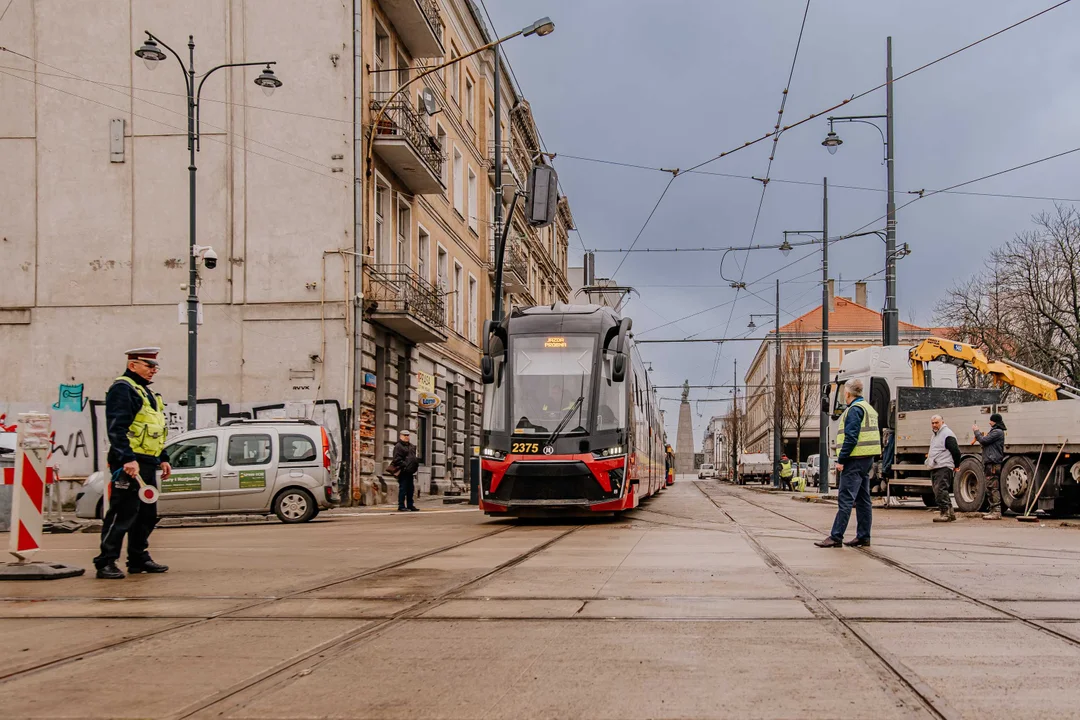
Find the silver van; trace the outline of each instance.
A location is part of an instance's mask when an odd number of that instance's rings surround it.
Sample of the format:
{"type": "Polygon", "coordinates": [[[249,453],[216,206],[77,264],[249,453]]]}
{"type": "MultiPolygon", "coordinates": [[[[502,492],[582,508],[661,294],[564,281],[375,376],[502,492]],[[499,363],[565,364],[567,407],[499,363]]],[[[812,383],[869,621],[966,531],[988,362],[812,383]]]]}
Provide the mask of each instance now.
{"type": "MultiPolygon", "coordinates": [[[[169,441],[165,448],[172,467],[171,477],[159,482],[158,514],[163,516],[174,515],[273,513],[284,523],[306,522],[339,500],[335,484],[338,466],[337,452],[324,428],[310,420],[240,420],[225,421],[221,426],[186,432],[169,441]]],[[[101,518],[102,499],[107,473],[99,471],[90,477],[77,497],[76,516],[83,518],[101,518]]]]}

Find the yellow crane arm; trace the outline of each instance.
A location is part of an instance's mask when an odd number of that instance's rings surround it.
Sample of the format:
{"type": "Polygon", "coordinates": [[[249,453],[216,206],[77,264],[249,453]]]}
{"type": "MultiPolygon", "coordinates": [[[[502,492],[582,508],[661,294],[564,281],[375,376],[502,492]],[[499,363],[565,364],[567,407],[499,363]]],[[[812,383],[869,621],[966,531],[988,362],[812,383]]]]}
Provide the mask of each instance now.
{"type": "Polygon", "coordinates": [[[982,351],[968,344],[932,337],[924,340],[909,352],[912,370],[912,382],[915,387],[925,387],[926,364],[930,362],[940,361],[962,367],[970,367],[983,374],[990,376],[998,387],[1007,386],[1016,387],[1044,400],[1059,400],[1058,389],[1062,387],[1062,383],[1049,380],[1003,361],[990,361],[982,351]]]}

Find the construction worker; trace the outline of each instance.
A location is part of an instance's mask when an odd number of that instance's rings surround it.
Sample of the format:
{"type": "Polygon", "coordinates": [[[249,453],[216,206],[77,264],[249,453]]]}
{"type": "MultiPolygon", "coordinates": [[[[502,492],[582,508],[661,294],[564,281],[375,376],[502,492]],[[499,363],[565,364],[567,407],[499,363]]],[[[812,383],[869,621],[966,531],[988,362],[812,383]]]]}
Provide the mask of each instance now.
{"type": "Polygon", "coordinates": [[[169,567],[152,561],[148,551],[148,539],[157,523],[157,504],[140,501],[139,493],[141,484],[157,487],[157,472],[160,466],[163,481],[171,475],[171,465],[163,447],[168,436],[162,397],[148,388],[159,369],[158,356],[161,348],[145,347],[126,351],[127,367],[125,373],[116,379],[106,394],[105,410],[106,426],[110,446],[107,459],[112,478],[107,489],[108,506],[101,532],[100,554],[94,559],[97,579],[123,579],[126,575],[116,566],[125,535],[128,541],[127,566],[129,573],[165,573],[169,567]]]}
{"type": "Polygon", "coordinates": [[[780,476],[780,485],[782,489],[788,490],[792,490],[792,481],[793,471],[791,462],[786,454],[781,456],[779,478],[780,476]]]}
{"type": "Polygon", "coordinates": [[[933,522],[949,522],[956,521],[950,493],[955,473],[959,468],[961,456],[955,435],[945,423],[940,415],[933,415],[931,419],[932,434],[926,459],[927,463],[931,470],[931,476],[935,497],[940,512],[939,516],[934,518],[933,522]]]}
{"type": "Polygon", "coordinates": [[[836,444],[839,449],[835,468],[839,475],[838,488],[838,508],[830,536],[814,544],[819,547],[825,548],[870,546],[871,542],[872,508],[870,493],[869,474],[875,457],[881,455],[882,450],[877,411],[863,398],[863,382],[857,378],[844,383],[846,408],[839,420],[836,444]],[[856,538],[845,543],[843,541],[853,505],[856,511],[857,525],[856,538]]]}
{"type": "Polygon", "coordinates": [[[990,429],[986,434],[982,433],[977,425],[972,426],[974,438],[982,447],[984,472],[986,480],[989,499],[989,512],[983,516],[983,520],[1000,520],[1002,516],[1003,506],[1000,488],[1000,476],[1004,457],[1005,433],[1007,429],[1000,414],[994,413],[989,417],[990,429]]]}

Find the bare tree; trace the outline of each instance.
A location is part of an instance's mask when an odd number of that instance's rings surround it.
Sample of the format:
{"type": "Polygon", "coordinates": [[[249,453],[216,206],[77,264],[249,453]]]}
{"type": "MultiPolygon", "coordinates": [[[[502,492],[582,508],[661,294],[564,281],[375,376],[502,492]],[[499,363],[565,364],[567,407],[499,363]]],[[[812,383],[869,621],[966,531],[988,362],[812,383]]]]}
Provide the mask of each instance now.
{"type": "MultiPolygon", "coordinates": [[[[721,434],[726,451],[725,464],[737,463],[740,442],[746,426],[744,414],[735,403],[722,420],[721,427],[721,434]]],[[[732,479],[734,479],[735,466],[731,466],[732,479]]]]}
{"type": "MultiPolygon", "coordinates": [[[[1054,213],[1043,213],[1032,218],[1036,228],[1021,233],[1001,247],[989,251],[982,270],[974,276],[951,287],[935,309],[935,322],[955,328],[957,339],[977,345],[990,357],[1011,359],[1075,385],[1080,381],[1080,215],[1074,207],[1058,206],[1054,213]]],[[[968,375],[965,379],[974,386],[987,385],[989,379],[968,375]]]]}
{"type": "Polygon", "coordinates": [[[784,426],[792,428],[796,435],[795,463],[801,462],[801,440],[803,432],[817,409],[818,381],[816,373],[812,368],[808,371],[807,366],[808,353],[805,346],[791,343],[784,347],[780,377],[782,418],[784,426]]]}

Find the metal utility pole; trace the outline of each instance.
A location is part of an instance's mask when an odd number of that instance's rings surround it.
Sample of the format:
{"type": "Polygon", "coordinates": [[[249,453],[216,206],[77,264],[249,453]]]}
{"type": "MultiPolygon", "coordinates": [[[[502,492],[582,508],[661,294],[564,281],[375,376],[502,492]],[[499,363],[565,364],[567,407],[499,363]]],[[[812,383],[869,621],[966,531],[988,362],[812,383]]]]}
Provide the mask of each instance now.
{"type": "Polygon", "coordinates": [[[732,479],[733,483],[738,484],[738,391],[737,358],[734,362],[733,394],[732,423],[732,479]]]}
{"type": "Polygon", "coordinates": [[[895,213],[896,209],[894,190],[894,153],[892,39],[890,35],[887,39],[886,95],[886,143],[887,191],[886,264],[886,301],[884,313],[884,324],[883,345],[899,345],[898,312],[896,301],[896,226],[895,213]]]}
{"type": "MultiPolygon", "coordinates": [[[[496,260],[502,256],[503,250],[500,246],[502,237],[503,212],[502,201],[502,168],[503,162],[502,151],[501,106],[501,87],[500,50],[496,47],[494,53],[494,120],[494,160],[495,164],[494,177],[495,181],[494,220],[492,239],[493,250],[496,260]]],[[[492,312],[492,320],[497,323],[502,320],[502,305],[501,298],[494,298],[492,312]]],[[[502,293],[502,283],[498,282],[495,286],[497,292],[502,293]]]]}
{"type": "Polygon", "coordinates": [[[828,280],[828,199],[827,195],[828,181],[824,177],[823,183],[822,258],[822,308],[820,378],[821,390],[821,406],[819,418],[819,491],[823,494],[828,494],[830,458],[829,447],[829,422],[828,393],[830,369],[829,364],[829,303],[828,280]]]}
{"type": "Polygon", "coordinates": [[[777,278],[776,286],[775,326],[774,330],[775,338],[775,366],[773,434],[774,438],[773,447],[774,458],[773,463],[773,488],[780,488],[780,458],[782,451],[782,394],[780,324],[780,282],[777,278]]]}

